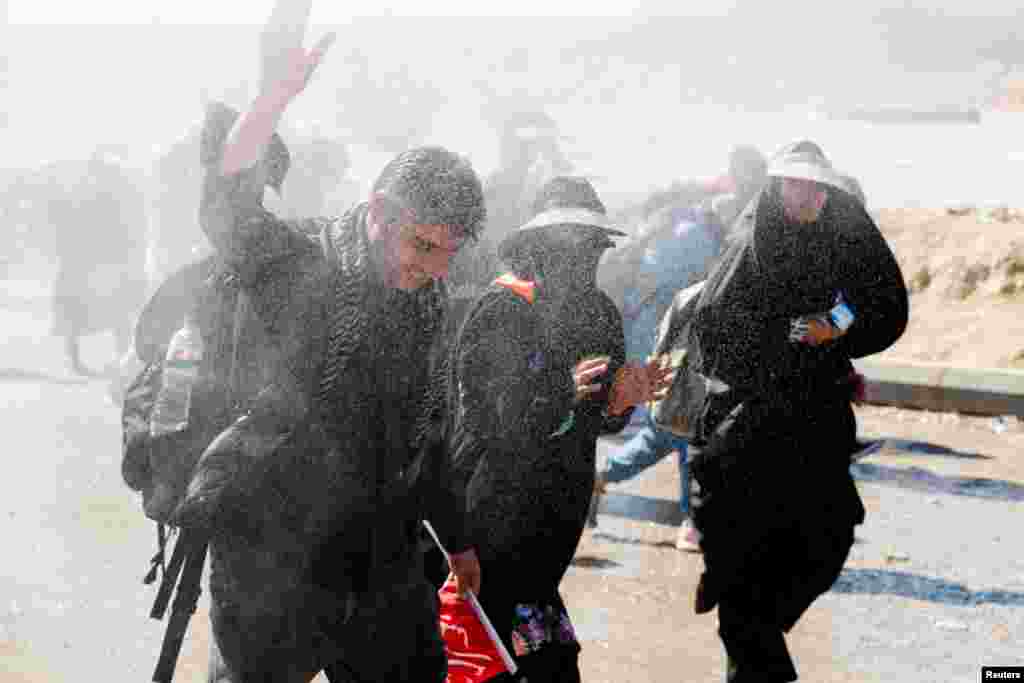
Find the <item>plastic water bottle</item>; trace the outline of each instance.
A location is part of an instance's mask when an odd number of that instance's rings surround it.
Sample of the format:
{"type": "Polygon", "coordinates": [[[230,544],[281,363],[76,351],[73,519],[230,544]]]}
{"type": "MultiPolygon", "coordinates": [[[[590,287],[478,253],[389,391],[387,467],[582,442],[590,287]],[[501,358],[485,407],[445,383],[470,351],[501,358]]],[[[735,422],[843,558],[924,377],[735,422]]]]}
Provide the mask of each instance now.
{"type": "Polygon", "coordinates": [[[163,366],[162,382],[151,417],[150,432],[153,437],[185,430],[188,426],[193,388],[199,376],[204,350],[200,331],[193,320],[187,316],[183,326],[171,339],[163,366]]]}

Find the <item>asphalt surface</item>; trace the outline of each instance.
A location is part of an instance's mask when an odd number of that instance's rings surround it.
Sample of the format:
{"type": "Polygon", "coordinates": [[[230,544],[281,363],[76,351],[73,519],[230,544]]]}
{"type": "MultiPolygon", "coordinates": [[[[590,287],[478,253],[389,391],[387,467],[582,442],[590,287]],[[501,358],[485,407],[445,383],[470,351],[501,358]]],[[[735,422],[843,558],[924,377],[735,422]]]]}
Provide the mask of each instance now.
{"type": "MultiPolygon", "coordinates": [[[[803,681],[978,681],[982,665],[1024,665],[1024,555],[1020,554],[1022,502],[1024,498],[1024,429],[1015,421],[864,407],[860,412],[863,435],[887,438],[887,448],[853,466],[869,513],[842,577],[788,637],[803,681]]],[[[0,537],[4,544],[0,576],[0,681],[104,681],[112,683],[150,680],[164,625],[147,617],[155,589],[140,582],[155,548],[155,530],[120,479],[120,426],[104,380],[76,378],[65,369],[59,340],[48,336],[46,307],[6,301],[0,295],[0,421],[7,446],[5,476],[0,477],[0,537]]],[[[563,589],[583,644],[582,666],[585,682],[720,681],[722,662],[714,615],[695,616],[692,609],[693,588],[703,565],[699,555],[676,551],[672,499],[678,489],[676,465],[667,459],[633,481],[614,487],[604,506],[599,528],[586,534],[563,589]]],[[[176,681],[204,680],[208,632],[204,598],[186,639],[176,681]]],[[[109,360],[114,341],[102,335],[84,341],[85,362],[98,369],[109,360]]],[[[617,448],[621,440],[606,440],[601,449],[617,448]]]]}

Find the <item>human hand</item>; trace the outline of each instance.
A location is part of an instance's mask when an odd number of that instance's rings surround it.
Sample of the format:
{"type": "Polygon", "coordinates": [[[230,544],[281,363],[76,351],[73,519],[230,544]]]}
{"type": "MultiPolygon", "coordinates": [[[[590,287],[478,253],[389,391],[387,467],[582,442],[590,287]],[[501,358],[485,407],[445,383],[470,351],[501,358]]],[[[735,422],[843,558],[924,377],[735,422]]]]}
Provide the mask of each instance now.
{"type": "Polygon", "coordinates": [[[802,343],[814,347],[840,338],[845,332],[832,324],[826,313],[815,316],[805,316],[791,320],[789,340],[795,343],[802,343]]]}
{"type": "Polygon", "coordinates": [[[843,336],[855,322],[856,316],[854,310],[846,301],[841,291],[836,297],[833,307],[829,310],[821,313],[796,318],[791,321],[789,340],[793,342],[817,346],[834,340],[843,336]]]}
{"type": "Polygon", "coordinates": [[[593,381],[606,374],[608,370],[610,360],[610,356],[599,356],[580,361],[573,370],[573,376],[576,401],[579,401],[597,392],[602,388],[602,384],[593,381]]]}
{"type": "Polygon", "coordinates": [[[664,366],[658,358],[645,365],[628,364],[619,369],[609,395],[608,412],[613,415],[620,415],[629,408],[639,404],[664,398],[674,379],[674,368],[664,366]]]}
{"type": "Polygon", "coordinates": [[[450,570],[455,577],[456,589],[460,597],[465,597],[467,590],[478,596],[480,590],[482,578],[481,568],[475,550],[471,548],[463,552],[450,555],[449,560],[450,570]]]}
{"type": "Polygon", "coordinates": [[[336,33],[328,33],[308,52],[303,46],[311,8],[312,0],[277,0],[260,39],[260,95],[285,104],[289,102],[303,90],[328,49],[336,39],[336,33]]]}

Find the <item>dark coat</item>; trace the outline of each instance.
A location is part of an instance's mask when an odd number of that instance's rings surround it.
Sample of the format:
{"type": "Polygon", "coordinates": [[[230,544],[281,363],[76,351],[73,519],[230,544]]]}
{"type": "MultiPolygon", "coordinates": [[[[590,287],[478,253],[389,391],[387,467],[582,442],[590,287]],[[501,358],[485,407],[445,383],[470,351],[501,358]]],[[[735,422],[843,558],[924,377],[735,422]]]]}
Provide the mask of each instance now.
{"type": "Polygon", "coordinates": [[[263,324],[263,342],[274,349],[275,377],[253,402],[248,413],[220,435],[203,454],[179,514],[180,523],[211,528],[211,594],[221,614],[277,619],[301,647],[313,647],[313,633],[329,631],[344,619],[351,595],[377,591],[376,581],[389,582],[389,567],[406,567],[412,561],[419,520],[428,516],[453,550],[463,550],[461,502],[438,483],[444,458],[421,462],[427,445],[441,436],[428,411],[429,357],[439,333],[444,306],[443,286],[435,285],[410,294],[385,287],[373,268],[366,234],[364,205],[340,218],[300,224],[280,220],[262,208],[263,175],[256,169],[223,178],[216,169],[233,116],[214,108],[203,132],[205,175],[200,218],[208,237],[247,293],[253,316],[263,324]]]}
{"type": "MultiPolygon", "coordinates": [[[[739,219],[725,253],[708,278],[697,305],[689,347],[697,370],[730,386],[729,392],[711,395],[698,424],[693,472],[700,489],[695,501],[695,521],[702,532],[706,566],[703,585],[706,610],[754,571],[770,592],[784,593],[802,565],[828,562],[823,558],[793,556],[784,567],[765,568],[758,559],[767,538],[800,530],[852,538],[851,527],[863,521],[864,510],[849,472],[849,458],[856,447],[856,422],[851,406],[851,359],[880,352],[900,338],[908,321],[908,299],[902,276],[892,252],[865,209],[847,193],[833,190],[817,223],[797,228],[784,221],[776,188],[771,184],[739,219]],[[856,322],[841,339],[816,347],[789,342],[790,319],[829,310],[840,291],[856,312],[856,322]]],[[[827,588],[834,576],[779,609],[787,629],[816,595],[827,588]]]]}
{"type": "Polygon", "coordinates": [[[623,429],[632,411],[617,417],[606,417],[607,391],[574,405],[573,367],[587,356],[610,355],[609,379],[624,362],[624,342],[621,317],[611,300],[595,287],[567,300],[560,310],[550,309],[541,290],[534,303],[496,284],[476,302],[460,332],[452,357],[453,417],[453,454],[457,485],[465,486],[470,540],[479,554],[484,577],[480,600],[509,648],[513,610],[517,603],[561,604],[558,587],[573,557],[585,524],[594,481],[597,436],[623,429]]]}

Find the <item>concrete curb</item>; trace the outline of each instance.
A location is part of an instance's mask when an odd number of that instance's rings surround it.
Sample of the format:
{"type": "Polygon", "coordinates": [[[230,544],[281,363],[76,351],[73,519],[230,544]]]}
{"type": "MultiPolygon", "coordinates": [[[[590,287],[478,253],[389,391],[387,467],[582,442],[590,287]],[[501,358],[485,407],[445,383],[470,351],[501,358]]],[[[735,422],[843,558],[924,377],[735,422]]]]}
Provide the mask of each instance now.
{"type": "Polygon", "coordinates": [[[948,412],[984,415],[1013,415],[1024,418],[1024,370],[986,368],[976,369],[952,367],[940,364],[926,363],[879,361],[855,361],[855,366],[865,377],[867,385],[867,403],[948,412]]]}

